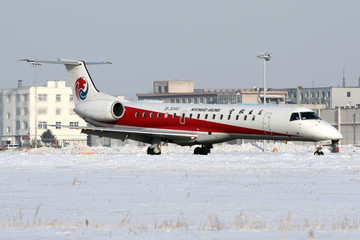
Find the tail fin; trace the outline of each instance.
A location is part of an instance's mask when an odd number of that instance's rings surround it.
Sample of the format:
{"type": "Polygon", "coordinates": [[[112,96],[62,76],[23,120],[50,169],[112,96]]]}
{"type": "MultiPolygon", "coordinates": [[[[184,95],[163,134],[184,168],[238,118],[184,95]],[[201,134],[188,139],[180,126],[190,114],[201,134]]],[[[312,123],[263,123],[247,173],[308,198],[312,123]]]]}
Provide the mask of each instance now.
{"type": "Polygon", "coordinates": [[[86,65],[95,64],[111,64],[111,62],[89,62],[85,63],[84,61],[69,60],[65,59],[58,59],[58,61],[49,61],[35,60],[23,59],[21,60],[33,63],[39,63],[60,64],[64,64],[68,72],[69,80],[70,85],[72,89],[75,105],[80,102],[84,101],[100,99],[106,99],[113,98],[112,96],[99,92],[95,86],[87,70],[86,65]]]}

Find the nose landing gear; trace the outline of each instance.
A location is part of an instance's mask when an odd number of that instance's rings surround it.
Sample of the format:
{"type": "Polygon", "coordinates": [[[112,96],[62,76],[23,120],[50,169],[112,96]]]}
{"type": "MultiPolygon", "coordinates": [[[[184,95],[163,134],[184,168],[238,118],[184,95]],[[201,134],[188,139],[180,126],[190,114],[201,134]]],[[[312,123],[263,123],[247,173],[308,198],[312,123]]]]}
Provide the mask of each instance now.
{"type": "Polygon", "coordinates": [[[323,147],[321,145],[317,145],[316,147],[317,149],[314,153],[314,155],[324,155],[323,151],[321,151],[323,147]]]}

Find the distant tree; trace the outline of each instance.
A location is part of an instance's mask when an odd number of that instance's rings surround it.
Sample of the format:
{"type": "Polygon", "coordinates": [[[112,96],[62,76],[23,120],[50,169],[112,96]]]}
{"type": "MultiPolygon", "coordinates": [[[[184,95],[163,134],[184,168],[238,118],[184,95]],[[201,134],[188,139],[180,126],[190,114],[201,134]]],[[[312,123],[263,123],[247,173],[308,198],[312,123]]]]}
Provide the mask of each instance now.
{"type": "Polygon", "coordinates": [[[41,137],[41,141],[45,143],[46,147],[47,146],[51,145],[50,146],[55,144],[56,140],[56,139],[55,135],[51,132],[51,129],[50,131],[49,129],[44,132],[43,133],[40,137],[41,137]]]}

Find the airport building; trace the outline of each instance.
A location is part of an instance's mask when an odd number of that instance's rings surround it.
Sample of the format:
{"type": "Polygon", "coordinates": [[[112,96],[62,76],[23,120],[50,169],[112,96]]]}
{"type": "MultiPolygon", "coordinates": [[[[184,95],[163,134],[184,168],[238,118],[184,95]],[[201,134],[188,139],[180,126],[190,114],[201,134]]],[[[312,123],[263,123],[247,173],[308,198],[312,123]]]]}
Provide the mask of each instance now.
{"type": "Polygon", "coordinates": [[[304,88],[300,86],[299,88],[277,89],[280,91],[284,91],[288,92],[287,103],[292,104],[324,104],[328,109],[332,109],[338,107],[353,107],[360,106],[360,87],[333,87],[311,88],[304,88]]]}
{"type": "Polygon", "coordinates": [[[46,86],[32,87],[23,87],[20,79],[18,83],[18,88],[10,89],[0,89],[0,143],[2,146],[12,144],[24,146],[35,145],[35,135],[39,143],[41,134],[49,128],[58,140],[59,145],[71,144],[73,142],[87,142],[87,134],[80,134],[80,130],[57,127],[51,127],[48,125],[86,126],[86,122],[76,115],[73,111],[74,106],[71,88],[65,86],[65,81],[48,81],[46,86]]]}
{"type": "MultiPolygon", "coordinates": [[[[153,93],[145,94],[136,94],[139,100],[158,100],[170,103],[183,103],[206,104],[259,104],[263,103],[264,95],[263,89],[256,88],[254,89],[194,89],[194,81],[175,81],[155,81],[153,84],[153,93]]],[[[266,100],[268,104],[285,104],[287,97],[287,91],[276,91],[269,89],[266,93],[266,100]]]]}

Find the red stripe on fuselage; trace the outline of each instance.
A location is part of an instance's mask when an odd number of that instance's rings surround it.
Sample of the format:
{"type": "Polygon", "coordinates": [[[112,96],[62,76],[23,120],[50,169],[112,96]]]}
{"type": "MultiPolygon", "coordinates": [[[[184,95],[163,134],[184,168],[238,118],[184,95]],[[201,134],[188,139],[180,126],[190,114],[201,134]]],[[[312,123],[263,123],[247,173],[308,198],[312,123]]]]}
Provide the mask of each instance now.
{"type": "MultiPolygon", "coordinates": [[[[172,114],[168,114],[168,118],[165,118],[165,113],[158,112],[141,109],[130,107],[125,107],[125,112],[123,116],[118,120],[114,122],[107,122],[107,124],[121,125],[126,126],[146,128],[151,128],[173,130],[204,132],[238,134],[261,135],[286,136],[293,136],[286,134],[271,132],[265,132],[262,130],[247,128],[231,125],[215,122],[191,118],[186,117],[184,125],[180,123],[181,116],[176,115],[174,118],[172,114]],[[139,115],[136,118],[136,113],[139,115]],[[142,116],[145,112],[145,117],[142,116]],[[160,113],[160,117],[157,116],[160,113]],[[150,115],[152,112],[152,117],[150,115]]],[[[228,121],[223,119],[222,121],[228,121]]]]}

